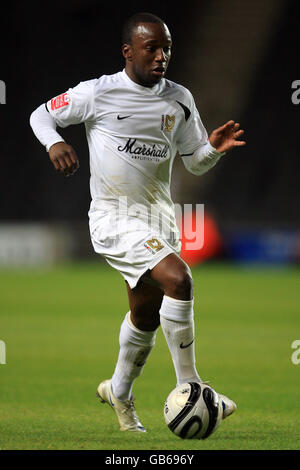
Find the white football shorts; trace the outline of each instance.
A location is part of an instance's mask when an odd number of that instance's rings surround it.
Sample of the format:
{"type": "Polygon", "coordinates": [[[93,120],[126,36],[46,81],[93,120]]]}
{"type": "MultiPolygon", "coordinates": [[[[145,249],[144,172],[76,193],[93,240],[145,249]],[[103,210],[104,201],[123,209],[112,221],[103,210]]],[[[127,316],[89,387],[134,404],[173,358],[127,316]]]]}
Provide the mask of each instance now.
{"type": "Polygon", "coordinates": [[[180,255],[181,245],[179,237],[179,233],[173,233],[167,238],[157,231],[153,230],[147,225],[135,218],[125,217],[118,223],[118,227],[111,225],[111,220],[107,214],[98,220],[97,227],[91,230],[91,240],[95,252],[103,256],[110,266],[118,270],[128,283],[131,289],[135,287],[142,275],[153,268],[164,258],[172,253],[180,255]]]}

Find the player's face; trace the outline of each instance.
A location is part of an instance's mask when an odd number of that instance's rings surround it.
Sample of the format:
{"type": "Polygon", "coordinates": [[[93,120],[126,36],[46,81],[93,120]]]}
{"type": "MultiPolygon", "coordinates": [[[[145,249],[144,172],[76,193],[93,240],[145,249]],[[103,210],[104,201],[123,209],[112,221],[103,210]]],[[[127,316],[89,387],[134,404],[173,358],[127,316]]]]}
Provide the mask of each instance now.
{"type": "Polygon", "coordinates": [[[132,80],[141,85],[149,87],[153,86],[163,78],[166,72],[171,55],[171,50],[172,42],[170,33],[166,25],[151,23],[141,23],[135,30],[132,37],[132,45],[123,45],[123,54],[126,59],[126,70],[132,80]]]}

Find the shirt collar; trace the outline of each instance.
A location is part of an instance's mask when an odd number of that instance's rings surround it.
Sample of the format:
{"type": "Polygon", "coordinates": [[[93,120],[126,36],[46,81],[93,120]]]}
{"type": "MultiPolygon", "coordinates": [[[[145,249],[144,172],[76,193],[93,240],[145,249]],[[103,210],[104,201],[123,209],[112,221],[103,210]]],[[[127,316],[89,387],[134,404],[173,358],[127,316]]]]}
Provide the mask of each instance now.
{"type": "Polygon", "coordinates": [[[146,87],[138,84],[131,79],[126,72],[125,67],[121,73],[125,81],[133,88],[146,94],[159,94],[162,89],[164,85],[164,78],[161,79],[160,82],[156,84],[152,87],[146,87]]]}

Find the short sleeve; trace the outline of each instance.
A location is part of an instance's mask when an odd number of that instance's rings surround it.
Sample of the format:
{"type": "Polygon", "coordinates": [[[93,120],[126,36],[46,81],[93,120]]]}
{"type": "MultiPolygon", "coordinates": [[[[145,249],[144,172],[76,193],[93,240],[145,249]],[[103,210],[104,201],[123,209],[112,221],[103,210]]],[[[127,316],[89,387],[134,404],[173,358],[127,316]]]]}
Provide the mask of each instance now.
{"type": "Polygon", "coordinates": [[[191,154],[200,146],[204,145],[208,140],[208,135],[206,130],[201,120],[199,113],[197,109],[193,98],[190,92],[188,92],[188,100],[189,102],[187,107],[190,113],[180,127],[177,141],[177,145],[178,151],[180,155],[187,155],[191,154]]]}
{"type": "Polygon", "coordinates": [[[58,126],[63,128],[73,124],[77,124],[95,119],[94,90],[96,79],[82,82],[73,88],[69,88],[66,92],[59,95],[49,100],[46,105],[49,112],[58,126]]]}

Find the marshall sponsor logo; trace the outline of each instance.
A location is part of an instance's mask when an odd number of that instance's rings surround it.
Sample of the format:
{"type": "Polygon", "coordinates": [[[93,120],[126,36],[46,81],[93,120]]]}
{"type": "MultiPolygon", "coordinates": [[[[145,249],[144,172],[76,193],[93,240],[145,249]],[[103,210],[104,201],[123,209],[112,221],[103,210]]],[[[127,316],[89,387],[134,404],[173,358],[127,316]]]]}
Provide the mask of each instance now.
{"type": "Polygon", "coordinates": [[[118,150],[121,152],[125,152],[133,155],[134,156],[156,157],[157,158],[167,158],[168,154],[169,147],[166,145],[162,148],[156,145],[157,144],[152,144],[151,146],[143,144],[141,145],[136,145],[136,139],[129,138],[124,146],[118,146],[118,150]]]}

